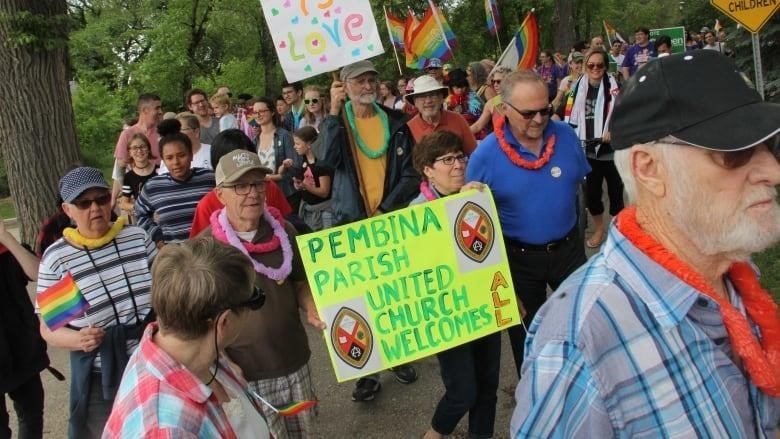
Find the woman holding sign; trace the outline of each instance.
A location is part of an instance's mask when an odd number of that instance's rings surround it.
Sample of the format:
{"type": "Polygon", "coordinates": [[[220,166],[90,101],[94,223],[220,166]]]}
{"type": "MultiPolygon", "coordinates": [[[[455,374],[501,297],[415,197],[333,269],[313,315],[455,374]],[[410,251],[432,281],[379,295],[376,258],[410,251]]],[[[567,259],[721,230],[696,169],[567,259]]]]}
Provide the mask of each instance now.
{"type": "MultiPolygon", "coordinates": [[[[493,433],[499,376],[501,333],[494,333],[437,354],[445,392],[438,404],[431,421],[431,427],[424,435],[425,439],[443,438],[451,434],[463,416],[469,414],[469,437],[492,437],[493,433]]],[[[410,205],[422,203],[467,190],[484,188],[482,183],[475,182],[465,183],[465,171],[468,157],[464,152],[462,138],[448,131],[438,131],[424,137],[413,150],[413,164],[423,177],[420,187],[420,194],[410,205]]]]}

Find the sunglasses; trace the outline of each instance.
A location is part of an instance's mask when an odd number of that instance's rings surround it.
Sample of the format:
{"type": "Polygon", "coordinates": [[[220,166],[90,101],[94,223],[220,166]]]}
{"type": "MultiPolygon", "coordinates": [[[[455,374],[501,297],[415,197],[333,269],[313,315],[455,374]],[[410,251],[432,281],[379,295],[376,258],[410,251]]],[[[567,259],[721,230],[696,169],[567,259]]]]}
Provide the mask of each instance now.
{"type": "Polygon", "coordinates": [[[314,99],[304,99],[304,104],[308,105],[309,104],[316,104],[320,102],[321,101],[317,98],[312,98],[314,99]]]}
{"type": "MultiPolygon", "coordinates": [[[[758,145],[758,146],[736,151],[721,152],[719,154],[722,158],[720,165],[727,169],[734,169],[742,167],[748,163],[756,152],[763,145],[758,145]]],[[[776,160],[780,162],[780,142],[776,139],[780,139],[780,137],[776,137],[775,141],[772,144],[768,143],[764,144],[776,160]]]]}
{"type": "Polygon", "coordinates": [[[146,145],[144,144],[140,144],[138,145],[131,145],[129,148],[130,151],[138,151],[147,150],[150,148],[146,145]]]}
{"type": "Polygon", "coordinates": [[[502,80],[492,80],[491,83],[494,84],[492,85],[501,84],[502,80]]]}
{"type": "Polygon", "coordinates": [[[585,66],[590,70],[600,70],[605,68],[605,64],[601,63],[589,63],[585,66]]]}
{"type": "Polygon", "coordinates": [[[90,208],[93,202],[100,206],[104,206],[111,202],[111,193],[106,194],[92,199],[80,199],[74,200],[70,203],[80,210],[85,210],[90,208]]]}
{"type": "Polygon", "coordinates": [[[529,120],[535,117],[537,113],[544,117],[550,116],[553,112],[552,104],[542,109],[536,110],[520,110],[510,103],[505,101],[504,104],[508,106],[518,113],[524,120],[529,120]]]}
{"type": "Polygon", "coordinates": [[[263,290],[256,285],[253,285],[253,292],[249,299],[243,302],[236,305],[235,308],[239,308],[243,307],[252,310],[258,310],[263,306],[265,302],[266,296],[263,290]]]}

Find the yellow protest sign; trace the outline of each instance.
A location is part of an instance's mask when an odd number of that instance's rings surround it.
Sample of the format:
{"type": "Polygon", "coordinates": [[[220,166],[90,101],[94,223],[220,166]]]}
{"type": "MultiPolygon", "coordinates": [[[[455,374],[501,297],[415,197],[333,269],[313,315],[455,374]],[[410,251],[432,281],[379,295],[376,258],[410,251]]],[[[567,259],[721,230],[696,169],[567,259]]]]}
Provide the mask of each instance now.
{"type": "Polygon", "coordinates": [[[711,4],[743,26],[752,33],[758,33],[760,30],[778,9],[778,0],[710,0],[711,4]]]}
{"type": "Polygon", "coordinates": [[[327,323],[326,342],[338,381],[345,381],[422,358],[520,323],[520,318],[494,202],[488,189],[450,196],[351,224],[297,237],[297,241],[320,317],[327,323]]]}

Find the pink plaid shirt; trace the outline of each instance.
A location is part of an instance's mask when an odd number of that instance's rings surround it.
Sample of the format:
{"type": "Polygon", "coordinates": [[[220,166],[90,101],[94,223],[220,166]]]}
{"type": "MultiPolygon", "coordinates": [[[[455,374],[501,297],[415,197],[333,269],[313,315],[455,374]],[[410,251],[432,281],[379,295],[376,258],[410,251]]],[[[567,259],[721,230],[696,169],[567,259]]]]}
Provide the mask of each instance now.
{"type": "MultiPolygon", "coordinates": [[[[213,391],[181,364],[173,359],[152,341],[152,335],[158,330],[157,323],[152,323],[147,327],[139,346],[130,359],[126,369],[102,438],[170,438],[174,437],[227,438],[237,438],[213,391]]],[[[225,362],[221,359],[218,375],[220,382],[231,381],[240,388],[247,388],[246,382],[235,374],[225,362]]],[[[257,403],[250,395],[249,400],[257,403]]]]}

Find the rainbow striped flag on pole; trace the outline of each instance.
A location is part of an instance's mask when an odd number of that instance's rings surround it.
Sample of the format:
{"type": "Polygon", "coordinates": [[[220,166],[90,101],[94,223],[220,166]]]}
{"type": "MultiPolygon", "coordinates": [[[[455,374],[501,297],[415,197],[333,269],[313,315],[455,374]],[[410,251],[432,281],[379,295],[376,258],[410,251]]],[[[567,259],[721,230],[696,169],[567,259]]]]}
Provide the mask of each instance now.
{"type": "Polygon", "coordinates": [[[616,40],[620,41],[623,43],[627,42],[623,38],[612,25],[605,20],[603,20],[603,24],[608,41],[608,45],[611,47],[612,43],[616,40]]]}
{"type": "Polygon", "coordinates": [[[64,326],[76,318],[84,314],[89,308],[89,304],[83,296],[78,286],[75,282],[70,272],[68,272],[65,277],[41,293],[37,297],[37,302],[40,310],[41,316],[48,327],[53,331],[64,326]]]}
{"type": "Polygon", "coordinates": [[[497,0],[485,0],[485,5],[487,25],[489,31],[492,35],[496,35],[501,26],[500,18],[498,8],[497,0]]]}
{"type": "Polygon", "coordinates": [[[385,11],[388,30],[391,41],[395,48],[402,50],[404,49],[404,31],[405,25],[404,21],[397,17],[385,11]]]}
{"type": "Polygon", "coordinates": [[[527,15],[514,37],[497,61],[496,66],[502,66],[507,67],[513,70],[518,69],[532,69],[535,65],[539,50],[539,30],[533,9],[527,15]]]}

